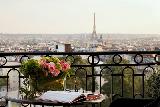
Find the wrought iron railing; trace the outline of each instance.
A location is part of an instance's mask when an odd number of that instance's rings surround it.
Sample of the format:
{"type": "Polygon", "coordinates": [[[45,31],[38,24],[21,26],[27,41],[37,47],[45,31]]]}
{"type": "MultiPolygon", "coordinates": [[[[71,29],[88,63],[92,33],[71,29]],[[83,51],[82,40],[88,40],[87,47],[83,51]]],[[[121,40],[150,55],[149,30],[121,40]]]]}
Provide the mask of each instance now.
{"type": "Polygon", "coordinates": [[[106,101],[98,105],[99,106],[108,105],[113,100],[118,97],[130,97],[134,98],[141,97],[143,98],[148,97],[146,93],[147,93],[146,86],[146,80],[148,79],[152,72],[158,72],[158,67],[160,63],[160,52],[158,51],[117,51],[115,52],[68,52],[70,53],[62,52],[19,52],[9,53],[5,52],[0,54],[0,90],[0,96],[1,102],[0,104],[5,106],[8,102],[4,98],[7,92],[19,90],[21,86],[22,80],[20,80],[24,78],[22,74],[20,73],[19,68],[22,61],[30,58],[34,58],[38,56],[50,56],[65,57],[65,59],[71,61],[71,67],[75,70],[75,74],[71,76],[71,80],[67,80],[67,88],[71,90],[80,91],[87,91],[98,92],[102,93],[106,95],[106,101]]]}

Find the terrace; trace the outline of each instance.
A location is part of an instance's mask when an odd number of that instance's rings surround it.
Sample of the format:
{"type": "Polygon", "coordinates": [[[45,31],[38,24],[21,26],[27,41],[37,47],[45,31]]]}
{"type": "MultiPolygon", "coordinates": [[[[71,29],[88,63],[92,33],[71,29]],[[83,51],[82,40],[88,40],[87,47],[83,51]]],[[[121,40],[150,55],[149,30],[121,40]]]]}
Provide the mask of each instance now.
{"type": "MultiPolygon", "coordinates": [[[[136,99],[143,98],[147,98],[151,97],[147,94],[148,90],[146,80],[150,77],[153,72],[157,72],[160,64],[159,59],[160,52],[156,51],[140,51],[142,52],[134,51],[128,51],[122,52],[117,52],[67,52],[69,53],[63,52],[31,52],[9,53],[0,53],[0,86],[1,90],[0,94],[1,100],[1,106],[5,107],[9,103],[4,97],[8,92],[15,92],[19,91],[19,90],[22,85],[23,80],[25,77],[20,73],[19,68],[22,61],[31,58],[42,56],[58,56],[56,57],[63,56],[67,61],[68,59],[72,62],[71,67],[75,73],[69,78],[67,80],[66,88],[71,90],[78,91],[84,91],[82,92],[90,91],[94,92],[103,93],[106,97],[105,101],[101,103],[97,104],[92,104],[89,106],[96,107],[109,107],[110,103],[112,103],[115,99],[120,98],[132,98],[136,99]]],[[[22,104],[21,107],[25,107],[27,106],[22,104]]],[[[29,106],[33,106],[31,103],[29,106]]],[[[14,93],[13,95],[18,96],[14,93]]]]}

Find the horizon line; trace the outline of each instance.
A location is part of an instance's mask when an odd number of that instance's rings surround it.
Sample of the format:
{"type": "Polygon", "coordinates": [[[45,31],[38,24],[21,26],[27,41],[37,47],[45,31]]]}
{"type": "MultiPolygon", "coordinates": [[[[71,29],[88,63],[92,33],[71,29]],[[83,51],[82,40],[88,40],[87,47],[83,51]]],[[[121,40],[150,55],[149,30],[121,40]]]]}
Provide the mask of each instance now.
{"type": "MultiPolygon", "coordinates": [[[[0,35],[7,34],[36,34],[34,35],[39,34],[49,34],[47,35],[54,34],[62,35],[66,34],[66,35],[70,34],[74,35],[72,34],[93,34],[91,33],[0,33],[0,35]]],[[[99,34],[122,34],[126,35],[129,34],[133,35],[134,34],[143,35],[147,34],[148,35],[160,35],[159,33],[96,33],[99,34]]]]}

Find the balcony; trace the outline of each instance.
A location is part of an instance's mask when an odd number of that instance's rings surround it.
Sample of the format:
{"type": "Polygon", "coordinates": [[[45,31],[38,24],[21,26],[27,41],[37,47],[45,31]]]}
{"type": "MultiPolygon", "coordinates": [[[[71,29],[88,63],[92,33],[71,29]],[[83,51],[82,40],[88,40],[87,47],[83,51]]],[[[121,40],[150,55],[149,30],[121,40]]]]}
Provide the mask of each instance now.
{"type": "Polygon", "coordinates": [[[155,97],[147,95],[148,91],[147,84],[146,82],[153,72],[158,72],[160,61],[160,52],[156,51],[140,51],[142,52],[134,51],[118,51],[116,52],[67,52],[69,53],[63,52],[31,52],[9,53],[0,53],[0,91],[1,105],[7,105],[8,101],[3,98],[7,92],[16,92],[12,94],[17,97],[17,93],[22,85],[24,77],[20,72],[19,69],[22,61],[32,58],[37,58],[43,56],[51,56],[64,57],[66,61],[68,59],[72,62],[71,67],[75,73],[69,78],[67,80],[66,88],[70,90],[86,92],[87,91],[95,92],[99,93],[103,93],[106,97],[105,101],[99,104],[93,104],[90,106],[97,107],[105,107],[109,106],[111,102],[118,98],[144,98],[155,97]]]}

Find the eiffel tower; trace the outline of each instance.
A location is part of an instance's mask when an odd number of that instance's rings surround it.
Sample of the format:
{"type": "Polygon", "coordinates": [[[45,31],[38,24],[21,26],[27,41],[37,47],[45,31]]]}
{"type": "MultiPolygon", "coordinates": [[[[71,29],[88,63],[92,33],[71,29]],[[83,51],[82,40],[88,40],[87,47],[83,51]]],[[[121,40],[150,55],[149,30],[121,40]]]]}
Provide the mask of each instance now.
{"type": "Polygon", "coordinates": [[[95,12],[94,15],[94,22],[92,35],[91,40],[93,41],[97,41],[98,37],[97,36],[96,30],[95,19],[95,12]]]}

